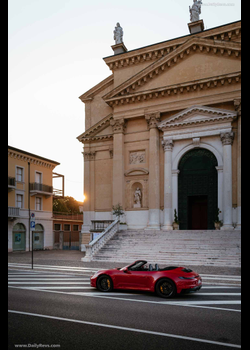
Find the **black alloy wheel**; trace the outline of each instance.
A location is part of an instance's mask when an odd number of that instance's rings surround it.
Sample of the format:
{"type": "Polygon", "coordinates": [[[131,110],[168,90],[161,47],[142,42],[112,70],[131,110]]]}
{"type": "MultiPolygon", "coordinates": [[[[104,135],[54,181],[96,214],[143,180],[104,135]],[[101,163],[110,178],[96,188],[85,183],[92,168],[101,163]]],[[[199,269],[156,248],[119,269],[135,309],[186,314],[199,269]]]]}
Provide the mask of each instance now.
{"type": "Polygon", "coordinates": [[[167,298],[174,297],[176,293],[176,288],[175,283],[171,280],[167,279],[163,279],[158,282],[156,286],[156,292],[160,297],[167,298]]]}
{"type": "Polygon", "coordinates": [[[112,291],[113,287],[112,285],[112,281],[110,277],[105,275],[101,276],[100,276],[97,281],[97,287],[99,291],[104,292],[108,292],[112,291]]]}

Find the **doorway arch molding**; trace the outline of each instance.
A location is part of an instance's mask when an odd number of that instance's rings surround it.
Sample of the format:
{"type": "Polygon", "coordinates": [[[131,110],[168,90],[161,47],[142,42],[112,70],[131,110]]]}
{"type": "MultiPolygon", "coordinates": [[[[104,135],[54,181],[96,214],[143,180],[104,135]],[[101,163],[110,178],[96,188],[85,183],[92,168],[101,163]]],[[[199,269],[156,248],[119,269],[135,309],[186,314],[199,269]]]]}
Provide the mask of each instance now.
{"type": "Polygon", "coordinates": [[[189,144],[184,146],[175,156],[173,160],[172,167],[172,198],[173,208],[175,209],[176,207],[178,213],[178,176],[180,171],[178,170],[179,163],[183,156],[188,152],[193,149],[197,149],[202,148],[206,149],[213,153],[217,160],[218,166],[216,167],[218,176],[218,208],[223,211],[223,159],[221,154],[215,147],[210,144],[204,142],[200,142],[199,146],[196,145],[190,142],[189,144]]]}
{"type": "Polygon", "coordinates": [[[219,168],[223,167],[223,160],[222,156],[218,150],[213,146],[207,143],[201,142],[198,147],[192,143],[186,145],[178,152],[173,160],[172,168],[174,172],[175,171],[178,170],[179,163],[182,158],[184,155],[186,153],[191,150],[195,148],[203,148],[208,150],[212,153],[213,153],[217,160],[218,166],[219,168]]]}

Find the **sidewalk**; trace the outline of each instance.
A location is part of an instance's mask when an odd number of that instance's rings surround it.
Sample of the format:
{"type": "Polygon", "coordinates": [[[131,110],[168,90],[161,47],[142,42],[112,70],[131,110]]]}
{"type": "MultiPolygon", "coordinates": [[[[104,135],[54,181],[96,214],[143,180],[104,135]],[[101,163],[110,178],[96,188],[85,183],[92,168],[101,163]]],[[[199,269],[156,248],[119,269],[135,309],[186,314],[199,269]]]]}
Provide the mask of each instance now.
{"type": "MultiPolygon", "coordinates": [[[[110,268],[122,267],[134,261],[123,262],[125,263],[115,262],[103,262],[99,261],[87,262],[82,262],[81,259],[83,257],[83,253],[81,251],[73,250],[72,251],[66,250],[50,250],[46,251],[33,251],[33,264],[43,265],[59,266],[80,267],[110,268]]],[[[235,267],[208,266],[190,266],[184,266],[192,269],[198,273],[202,274],[223,275],[231,275],[240,276],[241,274],[241,268],[235,267]]],[[[31,252],[13,252],[8,254],[8,263],[18,263],[31,264],[31,252]]]]}

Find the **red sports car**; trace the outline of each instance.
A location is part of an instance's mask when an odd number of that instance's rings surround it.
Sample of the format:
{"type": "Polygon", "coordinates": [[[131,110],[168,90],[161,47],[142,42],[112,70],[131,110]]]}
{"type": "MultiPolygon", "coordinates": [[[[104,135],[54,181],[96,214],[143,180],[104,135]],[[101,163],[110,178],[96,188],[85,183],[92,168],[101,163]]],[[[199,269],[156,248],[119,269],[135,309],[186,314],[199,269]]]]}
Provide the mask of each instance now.
{"type": "Polygon", "coordinates": [[[158,264],[152,265],[153,264],[146,265],[148,261],[142,260],[138,260],[133,263],[122,268],[117,268],[106,270],[101,270],[95,273],[90,279],[92,288],[94,287],[103,292],[109,292],[118,289],[139,290],[155,292],[161,297],[168,298],[175,296],[177,294],[185,292],[192,292],[200,290],[202,286],[202,279],[197,273],[189,269],[182,267],[171,266],[160,268],[158,264]]]}

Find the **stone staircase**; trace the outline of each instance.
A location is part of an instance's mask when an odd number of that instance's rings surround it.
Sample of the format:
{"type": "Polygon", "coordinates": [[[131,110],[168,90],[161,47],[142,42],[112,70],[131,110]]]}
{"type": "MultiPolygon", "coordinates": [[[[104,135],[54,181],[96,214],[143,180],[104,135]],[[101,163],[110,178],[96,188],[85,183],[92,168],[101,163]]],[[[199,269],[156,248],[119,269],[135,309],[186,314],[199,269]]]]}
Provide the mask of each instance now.
{"type": "Polygon", "coordinates": [[[160,231],[138,230],[124,230],[116,233],[99,251],[93,258],[93,261],[104,261],[129,263],[139,259],[144,259],[151,263],[158,263],[162,265],[187,265],[222,266],[241,267],[241,231],[218,231],[214,230],[200,231],[186,231],[182,230],[174,231],[160,231]]]}

